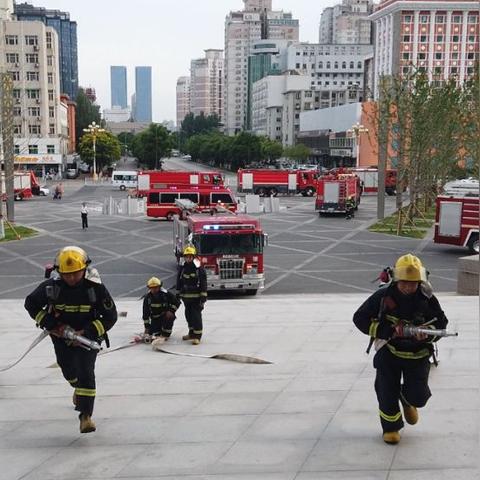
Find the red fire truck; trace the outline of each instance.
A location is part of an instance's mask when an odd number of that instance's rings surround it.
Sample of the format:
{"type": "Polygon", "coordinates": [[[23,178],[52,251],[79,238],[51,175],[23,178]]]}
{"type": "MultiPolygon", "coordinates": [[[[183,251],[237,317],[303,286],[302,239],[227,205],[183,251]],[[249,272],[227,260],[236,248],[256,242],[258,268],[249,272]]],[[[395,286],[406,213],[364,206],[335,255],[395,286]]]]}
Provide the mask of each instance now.
{"type": "Polygon", "coordinates": [[[189,185],[193,186],[200,185],[224,185],[224,176],[219,172],[212,171],[210,172],[184,171],[166,171],[153,170],[149,171],[138,171],[138,189],[137,187],[138,196],[146,196],[147,192],[152,189],[158,189],[172,186],[189,185]]]}
{"type": "Polygon", "coordinates": [[[185,201],[181,214],[174,217],[173,232],[174,251],[179,263],[184,247],[188,245],[194,245],[201,263],[206,270],[208,290],[244,290],[248,294],[255,295],[259,289],[264,288],[265,276],[264,272],[263,249],[267,241],[267,236],[263,233],[259,220],[244,214],[237,214],[221,209],[213,214],[195,213],[195,208],[189,207],[185,201]]]}
{"type": "Polygon", "coordinates": [[[479,199],[478,194],[466,193],[467,194],[444,195],[438,196],[436,200],[436,210],[434,242],[436,243],[453,245],[466,246],[472,254],[479,253],[479,199]]]}
{"type": "Polygon", "coordinates": [[[213,185],[205,185],[191,186],[188,185],[184,186],[173,186],[155,189],[150,189],[147,193],[147,216],[151,217],[164,218],[171,221],[174,215],[180,213],[180,208],[176,205],[175,201],[179,199],[187,199],[197,204],[199,209],[209,211],[219,205],[223,205],[229,210],[234,212],[237,208],[237,202],[232,192],[228,187],[213,185]]]}
{"type": "MultiPolygon", "coordinates": [[[[21,200],[33,197],[32,189],[39,188],[38,182],[33,171],[15,171],[14,174],[14,200],[21,200]]],[[[5,200],[5,189],[4,172],[1,172],[2,189],[3,195],[3,200],[5,200]]]]}
{"type": "Polygon", "coordinates": [[[262,196],[275,196],[280,193],[291,194],[295,194],[300,193],[304,196],[313,196],[316,191],[316,181],[319,175],[318,170],[284,170],[262,169],[239,169],[237,173],[237,191],[240,193],[253,193],[262,196]]]}
{"type": "Polygon", "coordinates": [[[348,173],[330,173],[319,178],[317,182],[317,195],[315,209],[319,211],[320,216],[327,213],[341,213],[350,214],[357,209],[360,203],[361,191],[360,179],[357,175],[348,173]]]}
{"type": "MultiPolygon", "coordinates": [[[[378,193],[378,169],[374,168],[354,168],[350,170],[357,175],[360,179],[362,183],[363,193],[378,193]]],[[[385,192],[390,196],[394,195],[396,191],[397,171],[392,169],[387,169],[385,173],[385,192]]]]}

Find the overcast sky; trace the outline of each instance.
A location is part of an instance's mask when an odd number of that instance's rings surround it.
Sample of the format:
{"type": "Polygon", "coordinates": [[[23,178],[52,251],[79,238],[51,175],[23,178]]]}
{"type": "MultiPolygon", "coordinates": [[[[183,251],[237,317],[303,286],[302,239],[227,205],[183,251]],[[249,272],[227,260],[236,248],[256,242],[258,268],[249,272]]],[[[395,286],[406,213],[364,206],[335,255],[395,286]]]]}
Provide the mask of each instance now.
{"type": "MultiPolygon", "coordinates": [[[[139,65],[152,65],[153,109],[153,121],[175,120],[175,103],[176,81],[179,76],[189,75],[190,59],[203,57],[203,50],[210,48],[224,49],[224,23],[226,15],[233,10],[243,10],[243,0],[26,0],[31,4],[69,12],[78,25],[79,82],[81,86],[90,86],[96,89],[98,102],[102,108],[110,108],[110,65],[126,65],[128,70],[128,97],[134,92],[134,66],[139,65]]],[[[300,22],[300,41],[318,42],[318,28],[321,11],[326,7],[336,5],[341,0],[273,0],[273,9],[291,12],[300,22]]]]}

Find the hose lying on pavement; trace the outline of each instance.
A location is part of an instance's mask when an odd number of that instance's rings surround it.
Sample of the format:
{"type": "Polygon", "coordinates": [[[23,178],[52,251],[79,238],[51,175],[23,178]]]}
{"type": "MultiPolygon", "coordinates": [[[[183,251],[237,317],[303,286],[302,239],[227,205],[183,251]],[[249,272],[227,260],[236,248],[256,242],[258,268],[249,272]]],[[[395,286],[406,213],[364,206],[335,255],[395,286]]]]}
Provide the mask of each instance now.
{"type": "Polygon", "coordinates": [[[0,368],[0,372],[3,372],[8,370],[16,365],[27,356],[30,351],[34,349],[41,341],[49,335],[49,331],[43,330],[42,331],[23,354],[13,363],[6,366],[0,368]]]}

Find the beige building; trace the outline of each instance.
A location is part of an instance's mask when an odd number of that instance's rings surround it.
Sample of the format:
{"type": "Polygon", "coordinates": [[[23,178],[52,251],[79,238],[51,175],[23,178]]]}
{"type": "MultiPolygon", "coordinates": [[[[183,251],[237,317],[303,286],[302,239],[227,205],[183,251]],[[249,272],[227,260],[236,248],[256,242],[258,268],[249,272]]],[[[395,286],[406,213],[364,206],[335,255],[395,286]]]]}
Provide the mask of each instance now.
{"type": "Polygon", "coordinates": [[[372,27],[372,22],[368,17],[373,11],[373,0],[342,0],[342,4],[338,4],[333,7],[329,7],[323,10],[320,21],[319,36],[319,44],[354,44],[367,45],[372,43],[371,35],[372,27]]]}
{"type": "Polygon", "coordinates": [[[272,10],[272,0],[244,0],[245,7],[243,11],[232,12],[226,17],[225,28],[225,68],[224,121],[226,133],[233,134],[246,128],[248,108],[248,57],[254,53],[254,43],[262,39],[282,39],[298,41],[299,31],[299,24],[298,20],[293,19],[291,14],[272,10]]]}
{"type": "Polygon", "coordinates": [[[28,166],[38,166],[37,170],[63,171],[63,163],[68,147],[67,113],[60,99],[59,53],[57,32],[52,28],[38,22],[3,20],[0,23],[0,69],[10,73],[13,79],[13,121],[15,152],[15,162],[28,166]]]}
{"type": "Polygon", "coordinates": [[[177,129],[180,129],[182,123],[185,117],[190,111],[190,77],[186,76],[182,76],[177,79],[176,92],[176,123],[177,129]]]}
{"type": "Polygon", "coordinates": [[[197,116],[202,113],[206,116],[216,113],[221,119],[223,115],[223,83],[224,67],[223,50],[209,49],[205,51],[205,58],[191,60],[190,93],[190,112],[197,116]]]}

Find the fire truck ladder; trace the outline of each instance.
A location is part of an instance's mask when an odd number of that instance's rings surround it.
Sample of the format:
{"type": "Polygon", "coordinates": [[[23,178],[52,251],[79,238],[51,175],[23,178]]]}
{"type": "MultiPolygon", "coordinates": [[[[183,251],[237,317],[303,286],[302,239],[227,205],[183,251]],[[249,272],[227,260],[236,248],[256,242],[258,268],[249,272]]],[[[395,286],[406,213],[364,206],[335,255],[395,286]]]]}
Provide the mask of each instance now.
{"type": "Polygon", "coordinates": [[[206,213],[210,214],[217,213],[225,213],[229,214],[236,215],[236,213],[231,211],[227,208],[219,204],[209,209],[203,210],[200,209],[198,204],[188,199],[175,199],[175,205],[181,209],[181,217],[184,218],[184,217],[194,213],[206,213]]]}

